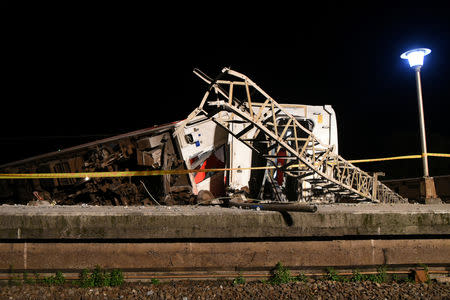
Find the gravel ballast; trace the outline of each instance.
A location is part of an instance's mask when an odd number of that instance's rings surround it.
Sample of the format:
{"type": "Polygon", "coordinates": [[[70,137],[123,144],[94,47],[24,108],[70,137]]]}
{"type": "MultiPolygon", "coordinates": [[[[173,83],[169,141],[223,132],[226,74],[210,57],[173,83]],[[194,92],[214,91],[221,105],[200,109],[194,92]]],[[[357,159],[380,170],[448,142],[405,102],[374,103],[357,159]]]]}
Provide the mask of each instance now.
{"type": "Polygon", "coordinates": [[[79,288],[71,285],[59,286],[26,285],[18,286],[6,286],[0,287],[0,299],[6,299],[10,300],[17,299],[178,299],[182,300],[199,299],[331,299],[450,299],[450,285],[439,283],[398,283],[394,282],[388,283],[376,283],[367,281],[361,282],[344,282],[313,280],[306,282],[298,282],[286,284],[274,285],[258,282],[249,282],[239,285],[235,285],[230,281],[216,280],[218,281],[176,281],[157,284],[143,283],[127,283],[119,287],[79,288]]]}

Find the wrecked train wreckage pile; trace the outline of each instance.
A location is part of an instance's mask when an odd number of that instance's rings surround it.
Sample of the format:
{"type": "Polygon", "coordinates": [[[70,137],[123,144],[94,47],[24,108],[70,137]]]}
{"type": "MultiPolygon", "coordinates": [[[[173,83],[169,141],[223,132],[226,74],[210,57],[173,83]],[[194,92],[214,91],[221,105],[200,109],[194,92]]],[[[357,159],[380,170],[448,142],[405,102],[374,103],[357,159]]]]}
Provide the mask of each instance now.
{"type": "Polygon", "coordinates": [[[0,180],[0,196],[3,203],[28,203],[42,200],[65,205],[85,203],[93,205],[134,205],[210,203],[212,199],[225,196],[255,199],[271,199],[282,202],[358,202],[362,201],[379,202],[405,202],[403,198],[389,189],[378,180],[338,156],[336,116],[330,105],[314,106],[291,104],[279,104],[246,76],[235,71],[225,68],[217,79],[212,79],[198,70],[194,70],[195,74],[205,81],[209,86],[199,106],[185,120],[133,132],[0,166],[0,173],[60,173],[105,172],[152,170],[200,170],[196,173],[189,172],[167,173],[158,176],[130,177],[29,179],[25,180],[0,180]],[[210,173],[207,169],[221,169],[210,173]]]}
{"type": "MultiPolygon", "coordinates": [[[[127,177],[65,178],[14,180],[0,180],[0,193],[4,203],[17,203],[24,204],[37,200],[43,200],[54,203],[68,205],[85,203],[93,205],[148,205],[155,203],[156,198],[165,204],[192,204],[195,198],[185,176],[174,175],[170,176],[127,177]]],[[[2,172],[21,173],[70,173],[93,172],[110,172],[134,170],[161,169],[171,169],[184,168],[184,164],[177,158],[170,134],[176,123],[172,123],[147,129],[141,130],[35,157],[7,164],[2,167],[2,172]]]]}

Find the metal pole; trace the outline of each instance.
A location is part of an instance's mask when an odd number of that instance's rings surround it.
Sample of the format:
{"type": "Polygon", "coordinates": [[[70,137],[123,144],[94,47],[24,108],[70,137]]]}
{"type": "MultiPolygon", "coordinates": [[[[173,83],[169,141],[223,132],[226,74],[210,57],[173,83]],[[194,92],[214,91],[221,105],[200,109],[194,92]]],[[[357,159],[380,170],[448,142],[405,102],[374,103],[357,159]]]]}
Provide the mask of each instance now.
{"type": "Polygon", "coordinates": [[[420,129],[421,141],[422,155],[423,169],[424,173],[424,177],[429,177],[428,163],[427,150],[425,132],[425,128],[424,115],[423,108],[422,91],[421,87],[420,70],[420,66],[415,67],[416,81],[417,93],[418,101],[419,113],[420,129]]]}

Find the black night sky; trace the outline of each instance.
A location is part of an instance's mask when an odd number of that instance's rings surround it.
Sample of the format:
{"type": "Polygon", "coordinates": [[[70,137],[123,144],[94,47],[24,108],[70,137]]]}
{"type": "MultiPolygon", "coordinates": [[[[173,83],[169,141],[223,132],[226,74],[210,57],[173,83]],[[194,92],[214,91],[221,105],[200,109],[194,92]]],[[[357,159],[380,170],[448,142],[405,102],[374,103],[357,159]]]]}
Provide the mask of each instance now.
{"type": "MultiPolygon", "coordinates": [[[[372,158],[420,153],[418,113],[414,74],[406,61],[400,59],[400,53],[415,47],[427,47],[433,51],[425,60],[422,77],[425,117],[429,152],[450,153],[449,113],[450,91],[450,20],[444,7],[429,9],[425,1],[421,8],[413,9],[378,6],[359,8],[330,0],[314,8],[287,6],[258,6],[253,10],[234,9],[206,6],[193,7],[173,5],[159,7],[104,4],[96,7],[71,4],[31,7],[6,4],[2,12],[8,16],[2,40],[2,102],[0,146],[1,150],[1,164],[114,135],[183,119],[199,104],[207,86],[191,72],[195,66],[214,78],[225,65],[247,75],[280,103],[293,103],[313,105],[331,104],[337,113],[340,154],[347,159],[372,158]],[[205,9],[200,13],[191,13],[192,9],[205,9]]],[[[385,163],[359,165],[364,171],[386,171],[386,178],[421,177],[421,160],[405,160],[385,163]]],[[[430,175],[450,174],[450,159],[430,158],[430,175]]]]}

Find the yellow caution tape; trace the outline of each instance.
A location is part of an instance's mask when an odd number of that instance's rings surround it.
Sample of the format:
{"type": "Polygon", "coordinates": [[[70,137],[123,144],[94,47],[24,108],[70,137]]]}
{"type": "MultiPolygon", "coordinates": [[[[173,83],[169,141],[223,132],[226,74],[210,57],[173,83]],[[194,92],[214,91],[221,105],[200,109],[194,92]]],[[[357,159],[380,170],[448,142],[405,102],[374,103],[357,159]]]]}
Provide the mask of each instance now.
{"type": "MultiPolygon", "coordinates": [[[[269,166],[265,167],[234,168],[195,169],[187,170],[186,169],[178,170],[159,170],[137,171],[100,172],[63,173],[37,173],[23,174],[25,173],[17,174],[0,174],[0,179],[48,179],[71,178],[98,178],[105,177],[103,178],[114,177],[152,176],[169,175],[176,175],[193,173],[204,172],[238,171],[241,170],[256,170],[275,169],[275,166],[269,166]]],[[[372,162],[407,159],[417,159],[425,156],[444,157],[450,158],[450,154],[432,153],[424,153],[421,155],[412,155],[381,158],[370,159],[350,160],[347,162],[354,163],[372,162]]],[[[301,165],[292,165],[291,168],[298,167],[301,165]]]]}
{"type": "Polygon", "coordinates": [[[449,157],[450,159],[450,154],[432,153],[422,153],[422,155],[413,155],[401,156],[382,158],[370,159],[350,160],[348,161],[351,163],[374,162],[381,161],[395,160],[410,159],[416,159],[421,158],[426,156],[443,157],[449,157]]]}
{"type": "Polygon", "coordinates": [[[415,159],[423,157],[420,155],[408,155],[406,156],[389,157],[385,158],[367,159],[354,160],[350,160],[347,162],[354,163],[370,162],[385,161],[392,160],[411,159],[415,159]]]}
{"type": "Polygon", "coordinates": [[[107,172],[91,172],[69,173],[51,173],[9,174],[0,174],[0,179],[38,179],[81,178],[116,177],[150,176],[169,175],[187,174],[191,173],[206,172],[218,172],[222,171],[243,170],[273,169],[276,167],[254,167],[250,168],[226,168],[204,169],[194,169],[188,170],[184,169],[180,170],[160,170],[138,171],[129,171],[107,172]]]}
{"type": "Polygon", "coordinates": [[[434,153],[427,153],[428,156],[443,157],[449,157],[450,159],[450,154],[434,153]]]}

